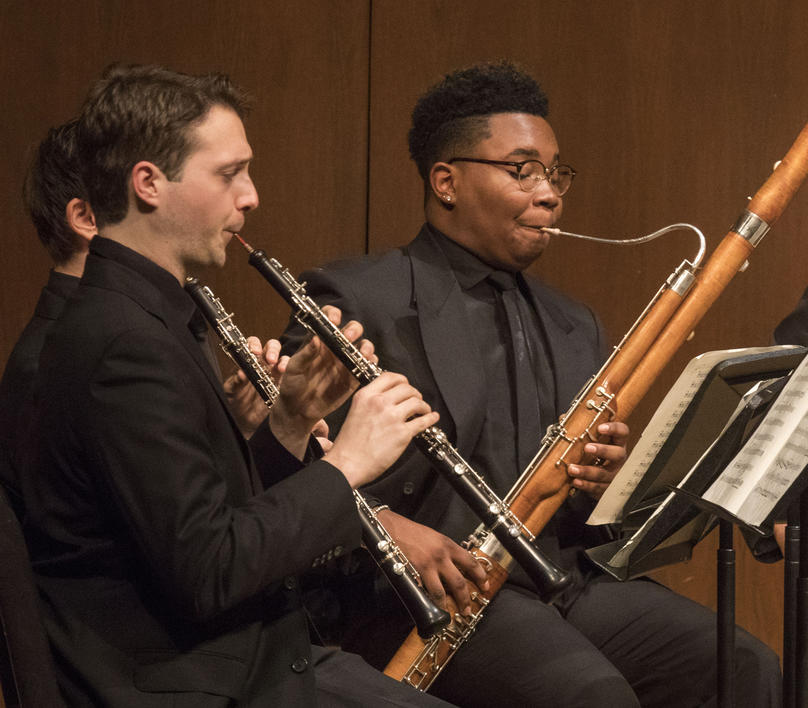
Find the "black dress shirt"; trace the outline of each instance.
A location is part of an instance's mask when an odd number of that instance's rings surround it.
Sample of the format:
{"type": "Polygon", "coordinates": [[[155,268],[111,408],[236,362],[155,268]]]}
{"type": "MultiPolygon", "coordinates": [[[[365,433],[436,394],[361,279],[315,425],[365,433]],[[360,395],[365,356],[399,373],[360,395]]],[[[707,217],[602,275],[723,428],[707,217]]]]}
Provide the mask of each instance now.
{"type": "MultiPolygon", "coordinates": [[[[430,225],[429,229],[446,257],[462,291],[472,328],[470,334],[483,358],[488,400],[484,422],[469,461],[501,498],[507,494],[532,456],[539,448],[543,428],[556,420],[554,385],[541,320],[528,293],[522,275],[498,271],[430,225]],[[532,373],[532,389],[523,393],[539,402],[540,413],[527,420],[519,420],[517,403],[515,347],[499,284],[494,283],[510,280],[515,281],[520,318],[527,345],[532,373]],[[524,439],[523,446],[532,451],[528,456],[519,454],[519,437],[524,439]]],[[[540,535],[541,548],[558,562],[560,553],[554,522],[551,521],[540,535]]],[[[458,499],[446,507],[459,509],[464,527],[468,529],[467,510],[458,499]]],[[[513,577],[523,579],[521,570],[516,568],[513,577]]]]}

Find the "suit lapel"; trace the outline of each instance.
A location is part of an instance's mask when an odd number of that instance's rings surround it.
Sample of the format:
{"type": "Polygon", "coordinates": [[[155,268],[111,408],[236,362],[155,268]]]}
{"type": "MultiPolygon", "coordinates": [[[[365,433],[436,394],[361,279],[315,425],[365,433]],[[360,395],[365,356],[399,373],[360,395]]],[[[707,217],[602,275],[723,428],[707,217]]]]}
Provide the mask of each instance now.
{"type": "MultiPolygon", "coordinates": [[[[413,291],[425,356],[442,398],[455,425],[458,449],[473,449],[484,419],[486,385],[480,352],[474,341],[467,334],[472,326],[463,304],[460,288],[443,253],[425,227],[408,248],[413,273],[413,291]]],[[[448,427],[445,421],[439,424],[444,430],[448,427]]],[[[427,401],[435,407],[436,402],[427,401]]]]}
{"type": "Polygon", "coordinates": [[[249,465],[250,455],[248,446],[229,410],[222,387],[217,375],[212,370],[198,342],[188,327],[188,322],[183,322],[164,306],[162,297],[156,287],[140,274],[113,260],[105,259],[101,269],[85,272],[84,280],[88,285],[120,292],[130,298],[151,315],[160,321],[178,341],[203,373],[221,404],[238,440],[242,452],[249,465]]]}
{"type": "Polygon", "coordinates": [[[252,493],[257,494],[262,490],[263,486],[252,463],[252,459],[249,445],[239,428],[229,409],[218,373],[214,372],[202,349],[201,342],[197,340],[189,328],[187,322],[181,322],[179,318],[153,311],[150,307],[145,307],[149,312],[163,321],[167,328],[176,338],[204,375],[218,398],[233,432],[249,473],[249,477],[252,493]]]}
{"type": "Polygon", "coordinates": [[[203,373],[218,398],[235,433],[243,454],[249,465],[250,455],[247,443],[230,412],[217,372],[214,372],[201,347],[201,343],[196,339],[186,323],[171,317],[167,317],[147,309],[163,321],[171,333],[175,336],[203,373]]]}

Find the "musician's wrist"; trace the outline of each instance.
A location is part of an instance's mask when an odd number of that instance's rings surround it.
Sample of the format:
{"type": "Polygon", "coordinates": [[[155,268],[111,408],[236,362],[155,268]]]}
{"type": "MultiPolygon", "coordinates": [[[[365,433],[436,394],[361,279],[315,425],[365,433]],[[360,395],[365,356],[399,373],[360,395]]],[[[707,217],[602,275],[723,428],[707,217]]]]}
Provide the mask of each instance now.
{"type": "Polygon", "coordinates": [[[398,542],[401,531],[398,524],[399,515],[392,511],[388,505],[384,504],[381,504],[373,507],[373,510],[379,522],[383,524],[393,538],[398,542]]]}
{"type": "Polygon", "coordinates": [[[331,448],[322,458],[340,470],[345,477],[352,489],[356,489],[375,478],[379,474],[373,472],[369,467],[366,457],[361,454],[357,454],[355,449],[349,449],[337,439],[331,448]]]}
{"type": "Polygon", "coordinates": [[[299,459],[303,461],[308,444],[311,430],[313,426],[299,416],[291,415],[279,401],[270,411],[268,418],[268,424],[274,436],[288,451],[299,459]]]}

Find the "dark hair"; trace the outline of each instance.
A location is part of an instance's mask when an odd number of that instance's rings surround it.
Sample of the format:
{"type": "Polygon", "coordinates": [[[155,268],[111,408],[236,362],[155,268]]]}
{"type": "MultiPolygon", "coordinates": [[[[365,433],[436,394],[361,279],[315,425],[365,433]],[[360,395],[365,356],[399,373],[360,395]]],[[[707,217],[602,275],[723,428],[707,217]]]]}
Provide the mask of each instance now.
{"type": "Polygon", "coordinates": [[[192,129],[202,122],[212,107],[218,105],[231,108],[243,119],[247,111],[247,95],[223,74],[192,76],[151,65],[129,66],[111,65],[91,89],[80,116],[78,131],[78,145],[83,174],[98,225],[115,224],[125,218],[128,207],[128,180],[132,167],[143,159],[155,164],[172,180],[180,178],[184,162],[194,147],[192,129]]]}
{"type": "Polygon", "coordinates": [[[408,137],[410,154],[425,181],[433,164],[441,159],[449,159],[449,152],[469,148],[488,136],[488,116],[499,113],[524,113],[545,117],[548,112],[548,98],[538,83],[520,68],[506,61],[482,63],[448,74],[419,98],[413,111],[411,128],[408,137]]]}
{"type": "Polygon", "coordinates": [[[76,133],[77,119],[73,119],[63,125],[52,129],[35,150],[26,175],[23,187],[23,200],[34,224],[39,238],[56,264],[65,263],[78,249],[78,237],[71,229],[66,218],[66,206],[74,198],[88,200],[87,192],[80,175],[76,144],[76,133]]]}

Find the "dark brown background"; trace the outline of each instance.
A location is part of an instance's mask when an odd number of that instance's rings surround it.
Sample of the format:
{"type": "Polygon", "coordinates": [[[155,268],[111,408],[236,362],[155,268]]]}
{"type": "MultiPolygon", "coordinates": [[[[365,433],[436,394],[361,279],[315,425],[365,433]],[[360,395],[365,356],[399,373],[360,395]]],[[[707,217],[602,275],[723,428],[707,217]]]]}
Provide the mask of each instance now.
{"type": "MultiPolygon", "coordinates": [[[[551,116],[565,159],[580,171],[561,225],[570,230],[612,236],[636,236],[682,220],[701,227],[714,247],[808,119],[808,5],[786,1],[700,0],[525,2],[354,0],[300,3],[272,0],[103,2],[98,0],[0,2],[0,30],[3,125],[0,134],[0,212],[4,239],[0,271],[0,361],[4,361],[32,310],[49,264],[20,205],[20,186],[30,149],[48,130],[76,113],[87,86],[108,62],[158,62],[186,72],[225,71],[252,93],[256,105],[247,127],[256,156],[252,170],[262,206],[249,220],[244,235],[296,271],[333,258],[380,250],[409,240],[421,222],[421,188],[405,147],[409,113],[418,94],[447,71],[479,60],[509,58],[520,62],[542,81],[551,98],[551,116]]],[[[689,357],[709,349],[768,344],[774,325],[794,306],[808,278],[802,233],[808,222],[808,192],[801,193],[755,255],[750,268],[733,282],[633,418],[636,433],[689,357]]],[[[557,241],[534,269],[545,279],[597,308],[616,342],[673,267],[694,252],[693,240],[684,233],[632,250],[557,241]]],[[[265,337],[278,334],[289,314],[233,244],[225,271],[203,275],[247,331],[265,337]]],[[[737,593],[739,622],[780,650],[783,565],[761,566],[741,552],[737,593]]],[[[708,540],[697,549],[695,560],[661,573],[662,580],[701,602],[714,607],[714,541],[708,540]]]]}

